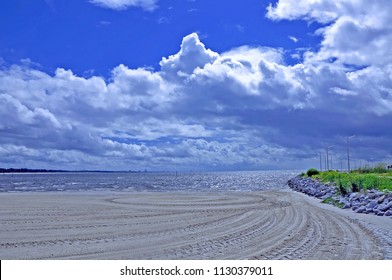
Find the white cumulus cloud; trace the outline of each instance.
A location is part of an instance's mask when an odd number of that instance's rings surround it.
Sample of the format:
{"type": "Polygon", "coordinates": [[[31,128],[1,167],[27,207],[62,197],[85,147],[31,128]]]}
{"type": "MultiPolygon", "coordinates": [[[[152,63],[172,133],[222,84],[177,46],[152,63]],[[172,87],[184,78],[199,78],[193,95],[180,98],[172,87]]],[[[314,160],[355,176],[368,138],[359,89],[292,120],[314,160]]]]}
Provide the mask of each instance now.
{"type": "Polygon", "coordinates": [[[340,62],[350,64],[368,66],[366,65],[391,63],[392,57],[390,50],[392,46],[392,30],[390,26],[392,19],[392,1],[386,0],[376,0],[372,1],[360,0],[301,0],[299,1],[281,0],[274,6],[270,5],[268,9],[267,16],[274,20],[298,20],[316,21],[326,25],[317,32],[324,37],[321,43],[321,48],[317,55],[319,59],[337,58],[340,62]]]}
{"type": "Polygon", "coordinates": [[[169,56],[168,58],[163,58],[160,64],[162,71],[170,74],[179,76],[184,75],[190,74],[197,68],[203,68],[206,64],[210,64],[214,62],[218,56],[217,53],[205,48],[204,44],[200,40],[196,33],[193,33],[183,38],[180,51],[177,54],[169,56]]]}

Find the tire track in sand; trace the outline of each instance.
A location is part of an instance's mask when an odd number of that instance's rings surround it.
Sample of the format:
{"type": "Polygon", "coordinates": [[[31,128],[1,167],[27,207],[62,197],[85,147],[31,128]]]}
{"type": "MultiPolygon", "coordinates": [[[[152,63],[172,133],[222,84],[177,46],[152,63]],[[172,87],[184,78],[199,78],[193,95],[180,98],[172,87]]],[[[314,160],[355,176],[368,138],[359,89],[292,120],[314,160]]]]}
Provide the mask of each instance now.
{"type": "Polygon", "coordinates": [[[320,208],[302,195],[285,191],[267,191],[261,192],[193,193],[132,193],[112,195],[43,194],[30,196],[25,194],[8,194],[0,196],[0,259],[6,259],[381,259],[385,257],[380,241],[372,232],[360,222],[335,212],[320,208]]]}

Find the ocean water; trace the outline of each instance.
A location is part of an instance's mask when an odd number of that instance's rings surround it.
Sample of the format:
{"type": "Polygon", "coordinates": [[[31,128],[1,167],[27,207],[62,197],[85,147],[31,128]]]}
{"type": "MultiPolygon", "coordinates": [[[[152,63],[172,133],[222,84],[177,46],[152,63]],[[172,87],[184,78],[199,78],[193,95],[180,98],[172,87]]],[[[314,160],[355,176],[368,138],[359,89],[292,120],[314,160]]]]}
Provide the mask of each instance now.
{"type": "Polygon", "coordinates": [[[0,174],[0,192],[53,192],[98,191],[110,192],[150,191],[162,192],[167,191],[251,191],[286,188],[286,181],[300,173],[297,171],[260,171],[248,172],[217,172],[195,173],[117,173],[49,173],[39,174],[35,173],[23,174],[0,174]]]}

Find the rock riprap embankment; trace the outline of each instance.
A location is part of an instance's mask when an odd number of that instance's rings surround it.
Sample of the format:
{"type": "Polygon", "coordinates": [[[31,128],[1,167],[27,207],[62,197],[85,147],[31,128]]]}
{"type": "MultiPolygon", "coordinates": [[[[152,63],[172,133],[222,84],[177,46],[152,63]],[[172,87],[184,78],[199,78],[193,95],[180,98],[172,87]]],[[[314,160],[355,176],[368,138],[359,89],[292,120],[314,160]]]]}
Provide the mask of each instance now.
{"type": "Polygon", "coordinates": [[[335,205],[344,209],[351,209],[358,213],[372,214],[380,216],[388,216],[392,217],[392,192],[388,193],[376,190],[371,190],[356,192],[349,192],[345,194],[342,194],[337,186],[331,183],[327,184],[309,177],[298,176],[289,180],[288,183],[289,187],[294,190],[323,200],[323,202],[335,205]]]}

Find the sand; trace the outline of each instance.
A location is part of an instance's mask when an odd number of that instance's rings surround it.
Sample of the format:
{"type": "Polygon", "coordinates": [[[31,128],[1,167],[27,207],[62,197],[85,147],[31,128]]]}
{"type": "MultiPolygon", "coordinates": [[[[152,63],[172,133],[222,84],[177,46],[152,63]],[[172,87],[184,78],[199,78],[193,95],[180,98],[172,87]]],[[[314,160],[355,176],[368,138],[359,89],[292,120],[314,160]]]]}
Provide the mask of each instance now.
{"type": "Polygon", "coordinates": [[[323,205],[317,200],[289,190],[282,191],[206,193],[183,193],[179,192],[167,193],[60,193],[0,194],[0,259],[170,259],[320,259],[390,259],[392,250],[387,244],[392,244],[392,219],[353,213],[351,210],[343,210],[327,205],[323,205]]]}

